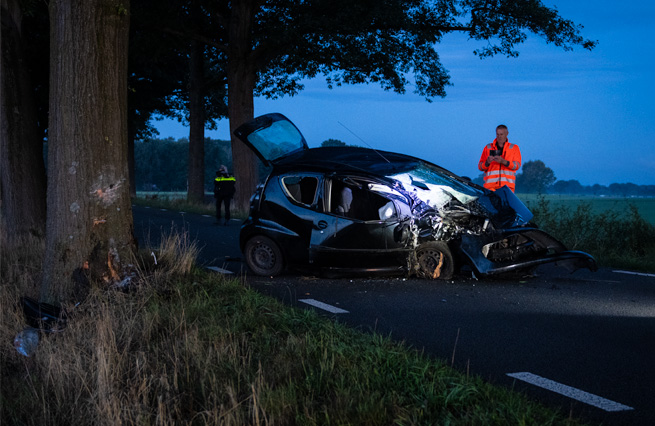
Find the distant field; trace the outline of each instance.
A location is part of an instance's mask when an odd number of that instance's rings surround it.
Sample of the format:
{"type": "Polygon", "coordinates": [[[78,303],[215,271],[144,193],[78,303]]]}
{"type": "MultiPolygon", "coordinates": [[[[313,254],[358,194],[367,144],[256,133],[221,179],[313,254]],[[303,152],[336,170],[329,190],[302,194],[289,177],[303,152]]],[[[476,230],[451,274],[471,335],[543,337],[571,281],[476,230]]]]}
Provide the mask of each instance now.
{"type": "MultiPolygon", "coordinates": [[[[628,212],[628,206],[633,203],[638,209],[642,217],[650,223],[655,225],[655,198],[631,198],[609,197],[580,196],[558,195],[545,195],[544,198],[550,202],[550,207],[553,208],[563,205],[575,208],[577,204],[582,202],[589,203],[593,211],[600,212],[611,210],[618,212],[628,212]]],[[[154,196],[160,199],[177,200],[181,200],[186,199],[186,192],[152,192],[138,191],[136,197],[145,198],[150,198],[154,196]]],[[[534,194],[516,194],[520,199],[530,207],[538,202],[541,196],[534,194]]],[[[206,193],[211,199],[212,193],[206,193]]]]}
{"type": "Polygon", "coordinates": [[[137,198],[151,198],[153,197],[172,200],[182,199],[186,199],[187,195],[187,191],[137,191],[137,198]]]}
{"type": "MultiPolygon", "coordinates": [[[[578,203],[588,203],[594,212],[615,211],[620,213],[625,212],[629,212],[629,205],[634,204],[643,218],[650,223],[655,225],[655,198],[631,198],[609,197],[579,196],[559,195],[544,195],[545,199],[549,201],[551,208],[556,208],[561,205],[568,206],[574,209],[578,203]]],[[[538,202],[541,196],[534,194],[516,194],[520,199],[530,207],[538,202]]]]}

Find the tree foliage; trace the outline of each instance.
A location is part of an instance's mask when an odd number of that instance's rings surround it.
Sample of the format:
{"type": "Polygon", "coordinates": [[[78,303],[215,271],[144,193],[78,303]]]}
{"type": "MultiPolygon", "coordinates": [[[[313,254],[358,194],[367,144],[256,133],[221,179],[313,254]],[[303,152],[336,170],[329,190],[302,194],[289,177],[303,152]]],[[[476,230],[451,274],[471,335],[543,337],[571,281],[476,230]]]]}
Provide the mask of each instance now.
{"type": "Polygon", "coordinates": [[[340,140],[334,139],[327,139],[320,144],[321,147],[330,147],[341,146],[345,146],[348,145],[344,142],[340,140]]]}
{"type": "MultiPolygon", "coordinates": [[[[210,34],[213,14],[202,8],[201,1],[178,0],[162,3],[149,0],[143,0],[133,10],[133,22],[131,36],[131,84],[142,89],[139,97],[134,89],[130,110],[138,120],[136,130],[152,130],[143,126],[143,119],[158,115],[174,118],[190,126],[189,138],[188,173],[188,200],[194,202],[202,201],[205,153],[203,144],[205,128],[215,129],[219,120],[227,115],[225,61],[220,52],[203,42],[204,34],[210,34]]],[[[145,137],[153,136],[153,132],[142,132],[140,136],[145,137]]]]}
{"type": "MultiPolygon", "coordinates": [[[[204,22],[212,17],[205,13],[200,20],[192,20],[190,14],[191,1],[187,0],[168,1],[164,3],[154,0],[143,0],[134,4],[131,11],[130,42],[130,69],[129,73],[130,95],[130,112],[142,118],[136,121],[137,139],[146,139],[157,135],[156,128],[149,126],[151,118],[161,116],[175,119],[184,124],[189,124],[189,110],[190,58],[192,41],[204,38],[212,26],[211,22],[204,22]]],[[[225,59],[216,48],[203,43],[203,56],[205,64],[204,83],[203,91],[205,95],[204,109],[207,129],[215,129],[220,119],[226,117],[225,80],[225,59]]]]}
{"type": "Polygon", "coordinates": [[[582,194],[582,186],[578,180],[557,180],[552,187],[552,192],[563,194],[582,194]]]}
{"type": "Polygon", "coordinates": [[[517,174],[516,181],[517,192],[528,193],[538,193],[543,194],[555,183],[556,179],[553,170],[546,166],[542,160],[535,160],[533,161],[529,161],[523,164],[521,171],[517,174]]]}
{"type": "MultiPolygon", "coordinates": [[[[449,76],[439,59],[437,48],[444,35],[453,32],[466,33],[471,39],[483,42],[476,54],[484,58],[498,54],[518,56],[517,46],[524,42],[531,33],[567,50],[575,46],[591,49],[596,43],[580,36],[581,26],[560,17],[555,9],[548,7],[538,0],[361,0],[243,0],[235,2],[203,3],[207,10],[216,15],[211,41],[226,57],[230,134],[241,124],[254,116],[253,95],[259,94],[273,98],[285,94],[292,95],[303,89],[302,79],[325,75],[330,87],[343,84],[378,83],[383,89],[403,93],[411,83],[416,93],[429,99],[446,96],[445,87],[449,85],[449,76]]],[[[235,199],[237,207],[245,208],[257,181],[254,155],[239,141],[233,138],[232,145],[236,178],[241,182],[235,199]]]]}
{"type": "Polygon", "coordinates": [[[254,16],[252,44],[259,74],[257,92],[269,96],[293,93],[302,88],[301,79],[314,77],[320,74],[327,76],[329,85],[368,83],[379,83],[383,89],[403,93],[411,83],[416,93],[429,98],[446,96],[445,88],[449,83],[449,76],[438,55],[438,44],[446,33],[457,32],[466,33],[471,39],[485,42],[474,53],[482,58],[497,55],[518,56],[517,46],[524,42],[530,32],[568,51],[578,44],[587,49],[593,48],[596,42],[584,39],[580,34],[581,26],[559,16],[556,9],[546,7],[540,0],[424,0],[363,0],[356,2],[345,0],[330,0],[263,2],[254,16]]]}

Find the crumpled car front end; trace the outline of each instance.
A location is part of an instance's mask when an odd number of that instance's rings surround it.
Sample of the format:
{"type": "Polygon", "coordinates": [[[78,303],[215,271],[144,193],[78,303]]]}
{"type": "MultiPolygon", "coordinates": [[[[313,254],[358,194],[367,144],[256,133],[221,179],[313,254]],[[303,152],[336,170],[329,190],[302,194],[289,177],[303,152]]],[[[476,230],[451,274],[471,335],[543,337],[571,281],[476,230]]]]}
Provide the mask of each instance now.
{"type": "Polygon", "coordinates": [[[580,251],[569,250],[559,241],[530,222],[533,216],[529,210],[508,188],[504,187],[494,192],[486,190],[442,170],[434,169],[428,164],[422,163],[410,170],[390,177],[397,181],[410,201],[411,219],[408,226],[412,236],[408,241],[416,248],[430,241],[443,241],[478,274],[488,275],[530,270],[539,265],[553,262],[572,271],[582,268],[597,270],[596,260],[590,255],[580,251]]]}
{"type": "Polygon", "coordinates": [[[572,271],[582,268],[587,268],[593,271],[597,270],[596,260],[590,255],[581,251],[567,250],[565,245],[529,221],[533,215],[508,188],[504,187],[499,190],[485,195],[479,201],[483,208],[489,212],[492,218],[487,231],[474,237],[469,234],[461,235],[460,251],[470,260],[480,274],[494,274],[529,269],[545,263],[555,263],[572,271]]]}

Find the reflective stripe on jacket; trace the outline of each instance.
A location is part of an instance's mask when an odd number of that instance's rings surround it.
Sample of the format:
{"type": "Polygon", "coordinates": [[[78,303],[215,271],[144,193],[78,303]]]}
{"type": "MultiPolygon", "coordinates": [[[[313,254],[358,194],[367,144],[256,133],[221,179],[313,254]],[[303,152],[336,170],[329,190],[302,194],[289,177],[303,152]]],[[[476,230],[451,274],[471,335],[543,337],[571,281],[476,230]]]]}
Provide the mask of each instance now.
{"type": "Polygon", "coordinates": [[[214,193],[215,197],[222,196],[233,196],[235,192],[235,186],[236,180],[233,176],[225,175],[217,176],[214,180],[214,193]]]}
{"type": "Polygon", "coordinates": [[[491,190],[499,189],[502,186],[508,186],[514,193],[515,189],[516,174],[521,165],[521,154],[518,145],[512,144],[507,141],[504,145],[501,156],[510,163],[507,167],[498,163],[493,161],[487,168],[485,165],[486,159],[488,158],[490,150],[498,149],[496,139],[493,142],[485,146],[478,165],[479,170],[484,171],[484,187],[491,190]]]}

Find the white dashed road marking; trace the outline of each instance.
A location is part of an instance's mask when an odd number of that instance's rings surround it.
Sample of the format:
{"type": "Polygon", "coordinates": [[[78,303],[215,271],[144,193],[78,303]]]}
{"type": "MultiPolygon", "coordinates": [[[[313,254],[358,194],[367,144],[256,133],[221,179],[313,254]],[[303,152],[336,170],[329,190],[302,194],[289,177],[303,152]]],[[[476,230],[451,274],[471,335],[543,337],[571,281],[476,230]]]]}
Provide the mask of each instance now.
{"type": "Polygon", "coordinates": [[[517,373],[508,373],[507,375],[514,378],[571,398],[596,407],[609,412],[632,410],[634,408],[598,396],[536,375],[528,372],[521,372],[517,373]]]}
{"type": "Polygon", "coordinates": [[[615,270],[612,272],[618,273],[643,276],[651,277],[655,277],[655,274],[643,273],[633,272],[629,271],[615,270]]]}
{"type": "Polygon", "coordinates": [[[337,314],[342,313],[350,313],[347,311],[339,308],[313,299],[299,299],[299,301],[310,305],[327,311],[333,313],[337,314]]]}

